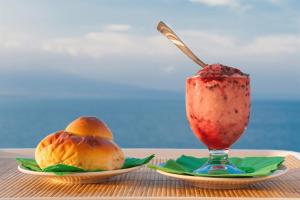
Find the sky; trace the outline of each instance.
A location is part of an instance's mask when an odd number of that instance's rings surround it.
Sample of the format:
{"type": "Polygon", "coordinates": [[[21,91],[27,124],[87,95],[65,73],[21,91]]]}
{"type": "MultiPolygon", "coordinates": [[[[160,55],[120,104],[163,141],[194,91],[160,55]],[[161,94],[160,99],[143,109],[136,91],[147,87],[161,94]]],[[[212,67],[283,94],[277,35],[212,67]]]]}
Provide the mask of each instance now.
{"type": "Polygon", "coordinates": [[[300,1],[294,0],[156,0],[149,1],[143,0],[80,1],[76,0],[46,0],[42,1],[36,0],[0,1],[0,95],[16,95],[33,90],[38,86],[47,91],[64,79],[73,80],[84,86],[89,87],[91,80],[98,84],[107,83],[149,90],[171,91],[183,93],[185,86],[185,79],[198,71],[199,67],[185,56],[172,44],[164,37],[156,31],[156,25],[161,20],[170,25],[193,51],[207,63],[219,63],[239,68],[244,72],[249,73],[251,77],[252,97],[259,99],[300,99],[300,1]]]}

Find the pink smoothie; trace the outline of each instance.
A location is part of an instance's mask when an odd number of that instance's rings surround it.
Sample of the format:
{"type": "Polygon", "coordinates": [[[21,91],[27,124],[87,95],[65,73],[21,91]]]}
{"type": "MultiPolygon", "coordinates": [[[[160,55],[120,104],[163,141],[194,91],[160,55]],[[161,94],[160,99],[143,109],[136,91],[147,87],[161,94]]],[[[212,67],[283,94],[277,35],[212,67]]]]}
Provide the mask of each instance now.
{"type": "Polygon", "coordinates": [[[250,80],[248,75],[243,73],[239,70],[234,68],[225,66],[218,64],[209,65],[201,70],[194,76],[187,78],[186,83],[186,113],[190,126],[197,137],[211,149],[219,150],[228,148],[240,137],[247,125],[249,120],[250,106],[250,80]]]}

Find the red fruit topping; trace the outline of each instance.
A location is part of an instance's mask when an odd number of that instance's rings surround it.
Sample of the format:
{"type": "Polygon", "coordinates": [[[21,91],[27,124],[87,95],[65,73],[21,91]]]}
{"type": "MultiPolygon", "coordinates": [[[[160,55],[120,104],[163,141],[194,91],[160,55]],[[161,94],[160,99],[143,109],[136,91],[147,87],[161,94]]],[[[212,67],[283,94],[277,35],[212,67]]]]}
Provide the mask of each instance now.
{"type": "Polygon", "coordinates": [[[201,70],[197,72],[197,75],[199,75],[203,77],[209,77],[213,78],[220,77],[224,77],[235,75],[248,76],[248,75],[242,72],[238,69],[231,67],[225,66],[221,64],[212,64],[207,66],[201,70]]]}

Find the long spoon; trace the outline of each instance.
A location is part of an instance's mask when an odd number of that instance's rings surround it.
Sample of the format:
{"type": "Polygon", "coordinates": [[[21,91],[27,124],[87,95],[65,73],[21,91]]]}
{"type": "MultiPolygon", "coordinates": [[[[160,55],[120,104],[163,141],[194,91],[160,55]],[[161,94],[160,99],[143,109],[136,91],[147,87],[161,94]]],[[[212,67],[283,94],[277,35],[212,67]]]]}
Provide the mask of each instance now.
{"type": "Polygon", "coordinates": [[[196,63],[202,67],[204,68],[204,67],[208,65],[205,63],[194,54],[187,46],[175,33],[171,28],[167,26],[164,22],[160,21],[157,26],[157,30],[165,36],[172,42],[186,55],[196,63]]]}

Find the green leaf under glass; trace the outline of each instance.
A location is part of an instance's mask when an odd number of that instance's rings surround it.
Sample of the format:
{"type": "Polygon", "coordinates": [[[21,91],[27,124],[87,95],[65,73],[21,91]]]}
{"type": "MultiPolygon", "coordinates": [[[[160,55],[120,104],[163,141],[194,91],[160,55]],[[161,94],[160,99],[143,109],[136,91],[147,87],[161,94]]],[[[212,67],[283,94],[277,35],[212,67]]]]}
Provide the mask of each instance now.
{"type": "MultiPolygon", "coordinates": [[[[43,169],[40,168],[35,160],[36,159],[24,158],[16,158],[16,161],[19,163],[21,167],[32,171],[41,172],[51,172],[55,174],[60,176],[76,172],[91,172],[104,171],[102,170],[97,170],[89,171],[91,170],[86,170],[76,167],[68,165],[62,164],[53,165],[43,169]]],[[[125,158],[125,161],[123,166],[122,169],[130,168],[143,165],[148,163],[154,158],[154,154],[144,158],[125,158]]]]}
{"type": "Polygon", "coordinates": [[[273,172],[277,170],[284,161],[284,157],[243,157],[245,158],[233,157],[229,158],[230,162],[234,164],[238,168],[246,172],[242,174],[203,174],[193,173],[193,171],[205,164],[208,158],[198,158],[190,156],[183,155],[175,160],[171,159],[164,163],[158,166],[149,164],[148,167],[157,170],[165,171],[165,172],[184,175],[198,176],[215,177],[247,177],[262,176],[266,176],[273,172]]]}

